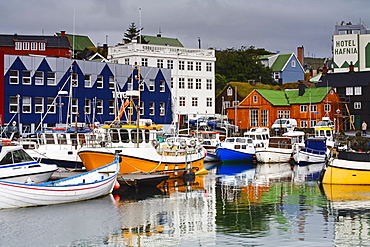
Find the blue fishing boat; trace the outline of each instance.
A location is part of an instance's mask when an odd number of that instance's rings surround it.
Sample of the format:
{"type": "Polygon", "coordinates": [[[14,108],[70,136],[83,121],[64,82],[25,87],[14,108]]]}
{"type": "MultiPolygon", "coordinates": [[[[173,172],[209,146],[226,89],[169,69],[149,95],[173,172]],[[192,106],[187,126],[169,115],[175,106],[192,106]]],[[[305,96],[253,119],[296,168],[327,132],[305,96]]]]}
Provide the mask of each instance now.
{"type": "Polygon", "coordinates": [[[329,155],[329,151],[326,144],[326,138],[322,137],[312,137],[305,140],[305,147],[300,150],[298,150],[293,154],[294,160],[298,165],[306,165],[314,163],[324,163],[329,155]]]}
{"type": "Polygon", "coordinates": [[[245,137],[227,137],[224,141],[218,144],[216,148],[216,154],[219,160],[223,161],[232,160],[246,161],[255,159],[255,154],[256,154],[254,146],[253,141],[251,138],[245,137]]]}

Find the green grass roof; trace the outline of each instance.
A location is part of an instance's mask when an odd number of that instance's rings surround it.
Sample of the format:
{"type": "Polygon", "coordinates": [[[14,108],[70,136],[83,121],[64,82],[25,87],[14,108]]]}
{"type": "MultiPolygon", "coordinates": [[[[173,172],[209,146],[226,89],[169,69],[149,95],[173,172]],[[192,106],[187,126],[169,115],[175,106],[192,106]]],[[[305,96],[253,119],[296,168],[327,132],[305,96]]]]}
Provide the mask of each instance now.
{"type": "MultiPolygon", "coordinates": [[[[88,36],[78,35],[69,34],[65,34],[69,39],[70,43],[72,46],[74,50],[81,51],[85,50],[85,48],[91,47],[95,47],[94,43],[92,42],[88,36]]],[[[60,33],[57,33],[58,36],[60,36],[60,33]]]]}
{"type": "Polygon", "coordinates": [[[286,94],[289,100],[290,105],[291,104],[301,104],[318,103],[322,102],[330,90],[332,88],[328,87],[321,87],[317,88],[306,88],[304,94],[301,96],[299,96],[299,91],[297,90],[289,90],[285,91],[286,94]]]}
{"type": "Polygon", "coordinates": [[[256,90],[259,94],[273,105],[276,106],[288,106],[290,105],[284,91],[273,90],[257,89],[256,90]]]}

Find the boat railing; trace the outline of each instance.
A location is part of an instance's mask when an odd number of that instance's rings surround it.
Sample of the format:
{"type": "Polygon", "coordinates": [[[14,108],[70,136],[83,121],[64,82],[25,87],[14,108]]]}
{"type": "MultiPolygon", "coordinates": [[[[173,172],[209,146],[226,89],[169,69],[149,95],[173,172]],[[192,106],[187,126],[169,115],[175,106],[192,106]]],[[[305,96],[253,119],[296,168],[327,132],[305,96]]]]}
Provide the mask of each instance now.
{"type": "Polygon", "coordinates": [[[305,152],[312,154],[317,154],[321,155],[326,154],[326,151],[324,150],[319,150],[306,147],[302,150],[305,152]]]}

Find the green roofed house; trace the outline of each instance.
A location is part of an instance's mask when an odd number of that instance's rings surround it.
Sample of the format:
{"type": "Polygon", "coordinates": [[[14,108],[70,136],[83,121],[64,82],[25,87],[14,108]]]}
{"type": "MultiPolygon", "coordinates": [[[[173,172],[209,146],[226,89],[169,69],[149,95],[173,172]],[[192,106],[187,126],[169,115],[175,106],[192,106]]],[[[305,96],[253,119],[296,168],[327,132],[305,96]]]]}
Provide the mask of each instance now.
{"type": "Polygon", "coordinates": [[[287,53],[285,54],[274,54],[261,56],[260,59],[261,63],[266,66],[271,68],[273,72],[273,79],[280,84],[292,82],[296,82],[304,79],[304,69],[294,53],[287,53]]]}
{"type": "MultiPolygon", "coordinates": [[[[279,118],[292,118],[297,120],[298,127],[303,128],[312,128],[324,117],[328,117],[333,120],[337,117],[336,109],[341,108],[341,102],[335,91],[331,87],[313,88],[308,88],[304,83],[300,83],[297,89],[276,90],[260,89],[255,89],[238,104],[237,107],[230,107],[226,109],[229,120],[237,124],[240,130],[246,130],[255,127],[266,127],[270,128],[275,120],[279,118]]],[[[340,119],[336,121],[342,121],[340,119]]]]}
{"type": "Polygon", "coordinates": [[[141,35],[141,43],[145,44],[156,45],[160,45],[178,47],[184,47],[180,41],[176,38],[174,38],[162,37],[161,34],[157,34],[159,35],[155,36],[141,35]]]}

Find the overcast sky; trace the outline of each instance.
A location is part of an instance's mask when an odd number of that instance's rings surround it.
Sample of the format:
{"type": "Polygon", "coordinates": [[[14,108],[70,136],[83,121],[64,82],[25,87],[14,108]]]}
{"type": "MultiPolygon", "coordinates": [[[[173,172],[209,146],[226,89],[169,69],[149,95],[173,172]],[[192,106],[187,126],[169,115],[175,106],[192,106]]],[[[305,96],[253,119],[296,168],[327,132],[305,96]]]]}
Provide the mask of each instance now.
{"type": "Polygon", "coordinates": [[[331,56],[331,42],[335,24],[344,21],[356,24],[362,21],[370,28],[370,0],[311,0],[307,1],[297,0],[134,0],[10,0],[0,0],[0,24],[2,34],[52,35],[63,30],[70,34],[74,33],[88,36],[97,45],[101,45],[107,41],[109,46],[113,46],[121,41],[131,22],[144,28],[142,34],[147,35],[156,35],[160,31],[163,37],[178,38],[186,48],[198,48],[198,37],[200,37],[202,48],[214,48],[219,49],[249,47],[263,48],[269,51],[285,53],[296,52],[297,47],[304,46],[305,56],[321,58],[331,56]]]}

